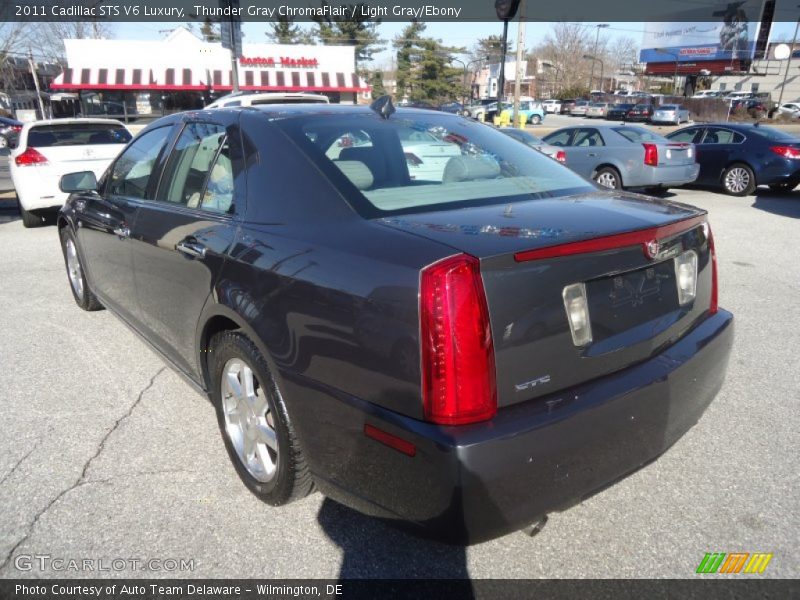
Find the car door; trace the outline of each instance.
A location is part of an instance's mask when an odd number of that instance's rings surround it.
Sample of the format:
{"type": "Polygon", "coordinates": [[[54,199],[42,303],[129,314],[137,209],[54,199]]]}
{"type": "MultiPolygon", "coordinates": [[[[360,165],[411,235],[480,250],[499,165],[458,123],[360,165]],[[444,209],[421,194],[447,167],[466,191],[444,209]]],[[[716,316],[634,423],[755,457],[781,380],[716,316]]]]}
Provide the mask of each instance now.
{"type": "Polygon", "coordinates": [[[120,155],[109,168],[99,183],[97,194],[85,194],[75,205],[78,244],[81,250],[89,279],[94,291],[105,305],[111,308],[126,320],[136,325],[139,317],[136,295],[129,236],[131,227],[135,221],[139,202],[153,193],[158,161],[172,132],[172,126],[164,126],[146,132],[133,141],[120,155]]]}
{"type": "Polygon", "coordinates": [[[133,259],[142,324],[148,337],[179,369],[199,381],[200,373],[196,358],[196,329],[199,316],[210,295],[236,231],[241,203],[236,201],[243,193],[235,179],[243,168],[237,114],[222,113],[202,120],[186,120],[169,153],[154,198],[141,204],[131,235],[133,259]]]}
{"type": "Polygon", "coordinates": [[[576,173],[590,180],[597,166],[603,160],[605,141],[597,128],[577,128],[573,136],[569,147],[565,148],[566,156],[566,165],[576,173]]]}
{"type": "Polygon", "coordinates": [[[722,127],[708,126],[700,143],[696,146],[698,159],[701,166],[698,182],[716,185],[720,183],[720,179],[723,171],[738,156],[744,136],[732,130],[722,127]]]}

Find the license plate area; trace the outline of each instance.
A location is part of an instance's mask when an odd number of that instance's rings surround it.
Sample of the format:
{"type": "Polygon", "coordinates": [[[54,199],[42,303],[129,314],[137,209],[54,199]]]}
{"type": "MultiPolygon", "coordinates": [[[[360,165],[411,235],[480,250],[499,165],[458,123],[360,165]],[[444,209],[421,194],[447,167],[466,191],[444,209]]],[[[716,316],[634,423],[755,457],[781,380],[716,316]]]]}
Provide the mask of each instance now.
{"type": "Polygon", "coordinates": [[[586,282],[587,299],[594,341],[599,342],[664,316],[679,309],[678,298],[676,286],[674,262],[670,259],[644,268],[586,282]]]}

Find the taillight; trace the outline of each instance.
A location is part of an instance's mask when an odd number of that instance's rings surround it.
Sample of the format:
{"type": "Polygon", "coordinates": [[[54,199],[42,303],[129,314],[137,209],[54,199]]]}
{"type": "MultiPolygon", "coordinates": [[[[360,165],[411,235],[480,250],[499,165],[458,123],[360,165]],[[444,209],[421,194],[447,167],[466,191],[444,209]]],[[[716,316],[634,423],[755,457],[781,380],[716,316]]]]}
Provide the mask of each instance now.
{"type": "Polygon", "coordinates": [[[794,147],[788,146],[773,146],[769,148],[775,153],[785,158],[794,159],[800,159],[800,149],[794,147]]]}
{"type": "Polygon", "coordinates": [[[477,259],[464,253],[440,261],[423,269],[421,276],[420,305],[423,404],[426,419],[439,424],[456,425],[492,419],[497,410],[496,376],[493,344],[486,299],[477,259]]]}
{"type": "Polygon", "coordinates": [[[21,154],[14,159],[17,166],[27,166],[41,164],[47,164],[47,159],[39,152],[34,148],[29,147],[21,154]]]}
{"type": "Polygon", "coordinates": [[[644,164],[652,166],[658,166],[658,150],[657,145],[650,143],[642,143],[645,151],[644,156],[644,164]]]}
{"type": "Polygon", "coordinates": [[[11,128],[10,129],[15,132],[20,132],[22,128],[22,126],[11,126],[11,128]]]}
{"type": "Polygon", "coordinates": [[[707,230],[707,236],[712,267],[712,285],[709,309],[709,313],[713,315],[718,312],[718,278],[717,261],[714,242],[713,235],[710,225],[706,222],[703,227],[707,230]]]}
{"type": "Polygon", "coordinates": [[[558,161],[562,163],[566,163],[566,154],[564,150],[558,150],[556,153],[554,158],[558,161]]]}

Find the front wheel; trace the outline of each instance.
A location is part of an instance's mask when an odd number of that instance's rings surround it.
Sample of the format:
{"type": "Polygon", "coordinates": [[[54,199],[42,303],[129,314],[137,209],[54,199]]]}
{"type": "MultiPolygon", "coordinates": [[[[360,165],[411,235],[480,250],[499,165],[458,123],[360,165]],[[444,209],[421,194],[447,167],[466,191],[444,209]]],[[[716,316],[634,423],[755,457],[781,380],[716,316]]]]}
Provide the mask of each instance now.
{"type": "Polygon", "coordinates": [[[539,125],[542,121],[541,117],[537,115],[533,115],[531,119],[531,123],[534,125],[539,125]]]}
{"type": "Polygon", "coordinates": [[[219,425],[229,456],[241,480],[259,499],[276,507],[306,496],[313,489],[313,482],[288,414],[286,406],[265,360],[252,340],[239,331],[225,331],[213,337],[210,343],[211,354],[209,368],[212,384],[212,392],[219,425]]]}
{"type": "Polygon", "coordinates": [[[725,191],[730,195],[741,197],[752,194],[756,187],[756,183],[754,173],[750,167],[741,163],[737,163],[728,167],[723,174],[722,180],[725,191]]]}
{"type": "Polygon", "coordinates": [[[621,180],[618,172],[613,167],[603,167],[595,173],[593,178],[595,182],[604,187],[611,189],[621,189],[621,180]]]}
{"type": "Polygon", "coordinates": [[[80,257],[78,253],[75,238],[72,232],[67,227],[63,227],[59,232],[66,268],[71,290],[76,304],[82,309],[86,311],[94,311],[102,309],[103,306],[94,294],[88,284],[80,257]]]}

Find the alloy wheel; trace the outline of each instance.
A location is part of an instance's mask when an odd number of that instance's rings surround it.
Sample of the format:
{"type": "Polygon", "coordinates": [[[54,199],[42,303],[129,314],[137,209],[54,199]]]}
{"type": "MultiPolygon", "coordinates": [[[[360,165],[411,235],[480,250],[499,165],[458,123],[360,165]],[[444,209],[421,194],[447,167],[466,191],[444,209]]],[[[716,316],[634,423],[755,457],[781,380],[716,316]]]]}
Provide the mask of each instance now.
{"type": "Polygon", "coordinates": [[[239,358],[233,358],[226,363],[223,369],[221,384],[221,395],[225,421],[225,429],[241,463],[252,477],[261,482],[268,482],[276,476],[278,461],[279,449],[274,417],[263,388],[257,379],[251,367],[239,358]]]}
{"type": "Polygon", "coordinates": [[[77,297],[82,300],[84,292],[84,287],[82,271],[80,261],[77,254],[75,245],[73,239],[67,239],[65,244],[67,261],[68,276],[72,287],[77,297]]]}
{"type": "Polygon", "coordinates": [[[733,193],[741,193],[750,185],[750,176],[746,169],[740,167],[736,167],[729,170],[725,176],[725,180],[724,182],[726,189],[733,193]]]}
{"type": "Polygon", "coordinates": [[[606,171],[599,174],[596,178],[596,182],[601,185],[607,188],[613,189],[617,189],[617,180],[614,174],[608,171],[606,171]]]}

